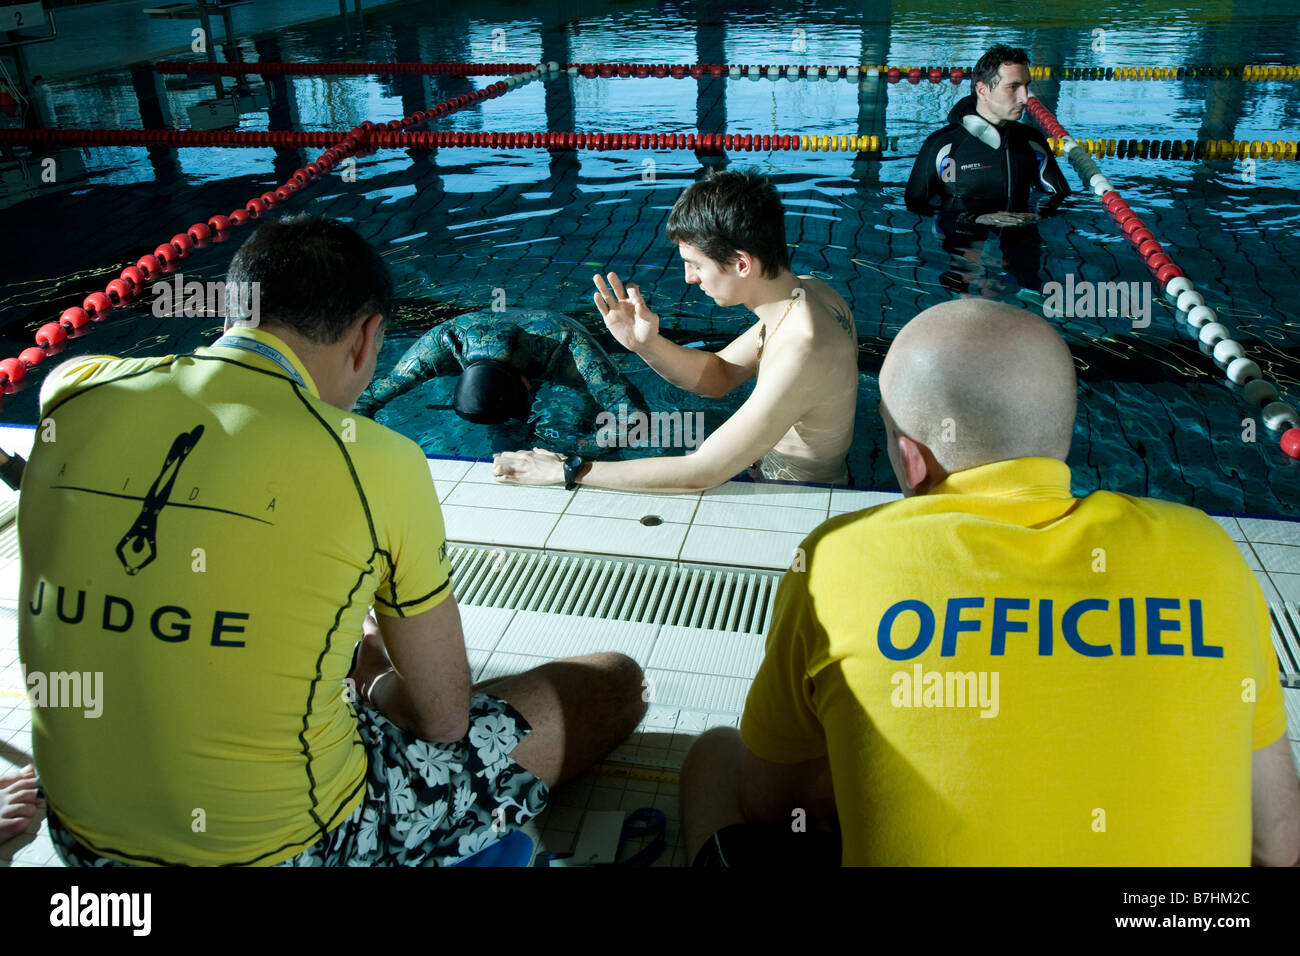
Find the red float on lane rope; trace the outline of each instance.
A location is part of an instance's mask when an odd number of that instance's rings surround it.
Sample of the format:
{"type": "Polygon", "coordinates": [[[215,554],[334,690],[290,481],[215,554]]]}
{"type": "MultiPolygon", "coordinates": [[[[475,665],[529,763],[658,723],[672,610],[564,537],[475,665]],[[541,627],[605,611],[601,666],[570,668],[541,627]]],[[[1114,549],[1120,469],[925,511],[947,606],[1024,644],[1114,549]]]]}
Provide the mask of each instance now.
{"type": "Polygon", "coordinates": [[[28,367],[18,358],[7,358],[0,361],[0,377],[9,384],[16,384],[24,378],[28,367]]]}
{"type": "Polygon", "coordinates": [[[114,307],[108,296],[102,292],[92,292],[84,299],[82,307],[93,321],[101,321],[114,307]]]}
{"type": "Polygon", "coordinates": [[[67,333],[61,324],[51,322],[41,326],[35,334],[35,340],[41,347],[51,347],[59,344],[67,339],[67,333]]]}
{"type": "Polygon", "coordinates": [[[75,329],[80,329],[87,325],[91,321],[85,310],[79,307],[72,307],[65,310],[61,315],[58,324],[75,329]]]}
{"type": "Polygon", "coordinates": [[[135,288],[125,280],[119,278],[111,281],[106,285],[105,292],[115,305],[127,304],[135,298],[135,288]]]}
{"type": "Polygon", "coordinates": [[[1300,460],[1300,427],[1288,429],[1283,435],[1280,440],[1280,445],[1283,452],[1290,458],[1300,460]]]}
{"type": "Polygon", "coordinates": [[[135,297],[139,295],[146,284],[146,280],[142,271],[136,266],[127,266],[120,272],[120,277],[127,282],[132,285],[135,297]]]}

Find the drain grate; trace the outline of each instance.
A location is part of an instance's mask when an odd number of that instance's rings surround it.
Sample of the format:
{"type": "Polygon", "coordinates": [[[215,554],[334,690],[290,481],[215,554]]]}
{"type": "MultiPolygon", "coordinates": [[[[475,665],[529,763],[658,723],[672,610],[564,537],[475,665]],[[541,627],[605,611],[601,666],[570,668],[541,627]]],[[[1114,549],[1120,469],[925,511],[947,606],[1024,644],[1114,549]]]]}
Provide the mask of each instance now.
{"type": "Polygon", "coordinates": [[[1275,651],[1278,657],[1283,686],[1300,688],[1300,603],[1289,607],[1284,601],[1283,603],[1270,603],[1271,630],[1275,651]]]}
{"type": "Polygon", "coordinates": [[[457,545],[449,547],[457,602],[476,606],[557,613],[602,619],[758,634],[765,634],[781,573],[608,557],[457,545]]]}

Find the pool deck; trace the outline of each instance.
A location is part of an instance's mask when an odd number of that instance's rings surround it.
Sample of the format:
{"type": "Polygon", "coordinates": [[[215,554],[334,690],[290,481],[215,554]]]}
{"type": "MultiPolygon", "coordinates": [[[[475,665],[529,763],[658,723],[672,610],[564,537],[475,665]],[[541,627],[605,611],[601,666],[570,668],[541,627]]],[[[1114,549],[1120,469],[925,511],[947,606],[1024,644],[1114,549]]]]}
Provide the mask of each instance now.
{"type": "MultiPolygon", "coordinates": [[[[896,494],[845,489],[732,482],[698,495],[648,495],[581,489],[506,487],[494,480],[488,463],[431,458],[429,466],[443,508],[450,542],[474,545],[615,556],[770,570],[786,568],[799,541],[827,518],[902,497],[896,494]]],[[[668,821],[667,848],[655,865],[685,865],[680,836],[677,777],[682,758],[694,737],[711,726],[735,726],[762,652],[761,636],[695,629],[614,621],[563,629],[546,628],[560,616],[462,606],[475,680],[530,668],[550,657],[613,649],[632,653],[655,680],[656,696],[639,730],[610,757],[612,762],[556,789],[550,808],[524,829],[549,853],[569,853],[589,811],[627,810],[649,805],[663,810],[668,821]],[[520,625],[514,642],[505,639],[513,616],[547,617],[520,625]]],[[[13,534],[3,534],[0,560],[0,768],[28,762],[31,751],[30,709],[18,662],[16,624],[19,566],[13,534]]],[[[1270,603],[1300,604],[1300,522],[1215,516],[1237,545],[1270,603]]],[[[42,817],[25,834],[0,847],[0,866],[59,866],[42,817]]],[[[1285,689],[1293,752],[1300,761],[1300,689],[1285,689]]],[[[34,431],[0,426],[0,446],[27,454],[34,431]]],[[[0,488],[0,527],[11,521],[17,495],[0,488]]]]}

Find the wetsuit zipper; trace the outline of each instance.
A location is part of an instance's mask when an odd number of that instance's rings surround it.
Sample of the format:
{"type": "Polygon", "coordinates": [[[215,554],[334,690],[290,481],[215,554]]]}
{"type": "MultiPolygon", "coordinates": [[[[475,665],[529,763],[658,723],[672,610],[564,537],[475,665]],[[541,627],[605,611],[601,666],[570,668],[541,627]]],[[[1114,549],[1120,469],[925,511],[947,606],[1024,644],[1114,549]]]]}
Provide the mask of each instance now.
{"type": "Polygon", "coordinates": [[[1007,205],[1006,209],[1010,212],[1012,199],[1010,158],[1009,149],[1007,143],[1006,135],[1004,133],[1002,145],[1005,152],[1006,160],[1007,205]]]}

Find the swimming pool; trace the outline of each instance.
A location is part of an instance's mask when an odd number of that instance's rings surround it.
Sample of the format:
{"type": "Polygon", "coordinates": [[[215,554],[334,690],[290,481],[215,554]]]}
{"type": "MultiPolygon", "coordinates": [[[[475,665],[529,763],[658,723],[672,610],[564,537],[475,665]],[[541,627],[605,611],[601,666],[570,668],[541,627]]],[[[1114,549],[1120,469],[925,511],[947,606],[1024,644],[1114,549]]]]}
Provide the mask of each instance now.
{"type": "MultiPolygon", "coordinates": [[[[710,428],[741,404],[747,389],[715,402],[670,387],[608,338],[591,303],[591,274],[611,270],[640,284],[676,341],[716,348],[749,324],[741,309],[721,309],[683,281],[680,260],[662,233],[671,204],[702,166],[693,151],[649,150],[553,152],[535,149],[447,148],[415,152],[384,150],[360,161],[355,183],[330,175],[283,206],[343,218],[380,248],[393,271],[404,307],[380,360],[391,364],[436,317],[488,306],[501,288],[507,305],[558,310],[585,322],[655,409],[704,412],[710,428]]],[[[561,77],[530,83],[431,124],[437,130],[881,134],[889,145],[877,159],[825,152],[739,152],[702,158],[710,165],[755,166],[772,176],[786,205],[793,266],[831,281],[853,308],[859,335],[860,403],[850,463],[855,486],[896,491],[878,418],[876,372],[894,334],[917,312],[952,296],[943,279],[954,265],[928,222],[903,209],[901,192],[917,148],[970,84],[712,77],[561,77]]],[[[368,11],[364,36],[346,37],[332,20],[251,36],[240,43],[245,60],[421,60],[969,66],[993,41],[1028,47],[1036,65],[1083,67],[1297,62],[1294,19],[1267,5],[1223,19],[1191,17],[1175,4],[1156,12],[1135,5],[1087,19],[1074,4],[1050,3],[1008,30],[987,24],[979,7],[945,4],[874,17],[846,4],[819,5],[815,20],[798,6],[729,9],[726,17],[706,19],[677,4],[579,12],[566,20],[525,18],[513,7],[453,11],[433,5],[393,4],[368,11]]],[[[1165,304],[1156,303],[1146,329],[1113,317],[1056,319],[1077,360],[1081,401],[1070,462],[1076,494],[1100,488],[1185,501],[1216,513],[1300,517],[1299,472],[1260,423],[1257,442],[1242,441],[1243,418],[1257,414],[1165,304]]],[[[76,188],[9,207],[1,319],[11,354],[30,344],[30,332],[174,233],[277,185],[318,150],[93,147],[84,152],[90,177],[76,188]]],[[[1288,294],[1298,283],[1288,244],[1297,226],[1297,163],[1110,158],[1099,162],[1286,398],[1300,400],[1300,319],[1288,294]]],[[[1053,79],[1030,87],[1077,138],[1276,140],[1298,137],[1293,82],[1190,77],[1158,82],[1053,79]]],[[[497,76],[284,76],[268,82],[270,106],[242,114],[240,129],[344,130],[364,120],[387,121],[498,80],[497,76]]],[[[1148,273],[1092,194],[1078,192],[1039,227],[1044,252],[1043,280],[1149,281],[1148,273]]],[[[432,382],[392,403],[379,419],[418,440],[428,454],[482,458],[522,437],[465,424],[444,410],[452,383],[432,382]]],[[[204,345],[219,322],[155,318],[146,305],[117,311],[63,353],[159,354],[204,345]]],[[[138,126],[131,78],[119,72],[50,85],[61,126],[138,126]]],[[[212,96],[212,80],[168,77],[162,100],[183,127],[186,108],[212,96]]],[[[1030,308],[988,249],[985,261],[969,264],[983,293],[1030,308]]],[[[186,278],[219,279],[242,234],[185,261],[186,278]]],[[[33,370],[26,390],[5,398],[4,420],[34,424],[36,390],[48,365],[33,370]]]]}

